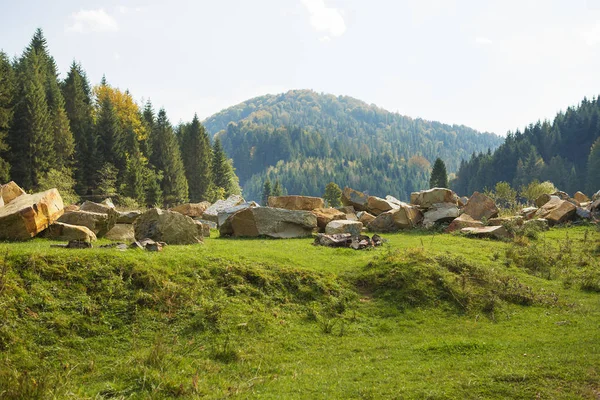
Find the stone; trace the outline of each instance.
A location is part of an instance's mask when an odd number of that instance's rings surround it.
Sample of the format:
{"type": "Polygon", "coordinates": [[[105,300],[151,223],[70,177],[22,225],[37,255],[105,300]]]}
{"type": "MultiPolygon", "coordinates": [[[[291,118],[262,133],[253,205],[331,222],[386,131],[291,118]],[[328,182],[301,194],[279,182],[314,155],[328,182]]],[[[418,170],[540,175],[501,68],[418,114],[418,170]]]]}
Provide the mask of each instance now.
{"type": "Polygon", "coordinates": [[[233,233],[230,217],[234,214],[244,209],[252,207],[250,203],[244,203],[239,205],[220,211],[218,215],[218,220],[217,225],[222,235],[232,235],[233,233]]]}
{"type": "Polygon", "coordinates": [[[390,201],[374,196],[369,196],[367,199],[367,211],[372,214],[376,216],[384,212],[400,208],[400,205],[390,201]]]}
{"type": "Polygon", "coordinates": [[[268,206],[270,207],[291,210],[300,210],[309,211],[317,209],[323,209],[325,206],[324,199],[316,197],[291,195],[289,196],[269,196],[268,201],[268,206]]]}
{"type": "Polygon", "coordinates": [[[490,226],[506,226],[506,224],[521,226],[523,223],[523,217],[521,216],[513,216],[509,217],[500,217],[492,218],[487,221],[487,225],[490,226]]]}
{"type": "Polygon", "coordinates": [[[368,195],[366,194],[350,188],[346,186],[344,190],[343,190],[341,199],[344,206],[353,206],[356,211],[368,211],[368,195]]]}
{"type": "Polygon", "coordinates": [[[462,211],[470,216],[476,220],[480,220],[484,218],[488,219],[492,218],[497,217],[499,211],[493,199],[492,199],[484,194],[478,192],[474,192],[465,206],[462,211]]]}
{"type": "Polygon", "coordinates": [[[351,221],[358,221],[358,219],[357,214],[353,213],[349,213],[345,214],[346,218],[344,219],[351,221]]]}
{"type": "Polygon", "coordinates": [[[96,235],[91,230],[84,226],[79,226],[66,224],[58,222],[56,222],[51,225],[42,233],[45,238],[56,240],[78,240],[90,242],[96,241],[97,239],[96,235]]]}
{"type": "Polygon", "coordinates": [[[339,220],[330,222],[326,227],[324,232],[329,235],[345,233],[349,233],[353,236],[360,236],[363,226],[361,222],[357,221],[339,220]]]}
{"type": "Polygon", "coordinates": [[[110,240],[117,241],[122,241],[131,242],[135,240],[135,231],[133,225],[129,223],[125,224],[117,223],[106,233],[105,238],[110,240]]]}
{"type": "Polygon", "coordinates": [[[87,211],[83,210],[66,213],[61,216],[58,221],[64,223],[72,225],[85,226],[95,233],[97,237],[103,237],[113,228],[116,223],[118,215],[114,210],[110,209],[110,213],[103,213],[87,211]]]}
{"type": "Polygon", "coordinates": [[[537,218],[535,219],[527,220],[523,222],[522,229],[525,230],[533,228],[533,229],[538,230],[545,231],[549,230],[549,225],[547,219],[537,218]]]}
{"type": "Polygon", "coordinates": [[[135,210],[135,211],[119,212],[118,211],[117,224],[133,224],[138,217],[143,213],[140,211],[135,210]]]}
{"type": "Polygon", "coordinates": [[[589,197],[588,197],[583,193],[579,191],[574,194],[573,198],[580,203],[585,203],[590,201],[589,197]]]}
{"type": "Polygon", "coordinates": [[[345,214],[355,214],[356,212],[355,208],[352,206],[341,206],[343,207],[338,207],[336,208],[337,210],[342,212],[345,214]]]}
{"type": "Polygon", "coordinates": [[[524,219],[528,220],[533,218],[538,209],[537,207],[525,207],[527,208],[523,208],[520,212],[520,215],[523,216],[524,219]]]}
{"type": "Polygon", "coordinates": [[[7,205],[16,198],[22,195],[24,195],[27,193],[23,189],[18,186],[13,180],[8,183],[0,186],[0,197],[2,197],[4,204],[7,205]]]}
{"type": "Polygon", "coordinates": [[[562,200],[569,200],[570,198],[570,197],[566,192],[562,191],[558,191],[554,193],[551,195],[559,197],[562,200]]]}
{"type": "Polygon", "coordinates": [[[335,234],[331,235],[319,233],[315,239],[314,245],[317,245],[331,247],[349,247],[352,242],[352,235],[348,233],[335,234]]]}
{"type": "Polygon", "coordinates": [[[110,198],[105,198],[100,204],[104,205],[112,209],[116,209],[115,205],[114,204],[110,198]]]}
{"type": "Polygon", "coordinates": [[[319,208],[311,211],[317,218],[317,225],[320,230],[324,230],[328,223],[335,220],[346,220],[346,215],[345,213],[334,208],[319,208]]]}
{"type": "Polygon", "coordinates": [[[230,216],[226,224],[219,227],[221,234],[225,236],[230,235],[238,237],[252,237],[265,236],[275,238],[293,238],[310,236],[317,227],[317,218],[313,213],[306,211],[289,210],[267,207],[249,207],[235,213],[230,216]],[[227,231],[223,232],[222,227],[227,227],[230,223],[231,229],[231,234],[227,231]]]}
{"type": "Polygon", "coordinates": [[[405,203],[390,195],[387,195],[385,199],[387,201],[391,203],[396,205],[401,206],[405,203]]]}
{"type": "Polygon", "coordinates": [[[411,193],[410,203],[413,205],[417,205],[421,208],[427,209],[433,206],[433,204],[440,203],[452,203],[456,205],[458,202],[458,197],[452,190],[444,188],[432,188],[432,189],[420,191],[411,193]]]}
{"type": "Polygon", "coordinates": [[[196,224],[198,230],[198,234],[202,236],[203,237],[210,237],[210,226],[207,224],[202,223],[201,221],[195,220],[194,221],[195,225],[196,224]]]}
{"type": "Polygon", "coordinates": [[[452,232],[460,230],[464,228],[471,227],[482,227],[484,226],[482,222],[474,219],[467,214],[461,214],[458,218],[454,219],[446,229],[446,232],[452,232]]]}
{"type": "Polygon", "coordinates": [[[66,206],[64,209],[64,211],[65,213],[75,211],[79,211],[80,209],[79,205],[73,204],[72,205],[66,206]]]}
{"type": "Polygon", "coordinates": [[[59,219],[64,211],[64,205],[61,197],[59,193],[55,188],[47,191],[34,194],[22,194],[14,198],[3,207],[0,208],[0,240],[26,240],[37,235],[59,219]]]}
{"type": "Polygon", "coordinates": [[[588,210],[581,207],[577,207],[576,210],[576,214],[579,218],[584,219],[590,219],[592,218],[592,214],[591,211],[588,210]]]}
{"type": "Polygon", "coordinates": [[[536,206],[539,208],[541,207],[549,201],[551,200],[552,196],[553,195],[547,194],[543,194],[539,196],[538,196],[535,201],[536,206]]]}
{"type": "Polygon", "coordinates": [[[595,193],[592,197],[592,201],[594,202],[598,200],[600,200],[600,189],[599,191],[595,193]]]}
{"type": "Polygon", "coordinates": [[[236,195],[231,195],[228,199],[224,200],[219,200],[217,201],[205,210],[202,216],[203,219],[217,223],[218,223],[218,214],[219,212],[232,207],[245,203],[245,201],[242,196],[236,195]]]}
{"type": "Polygon", "coordinates": [[[425,228],[431,228],[437,223],[451,222],[452,221],[459,216],[459,210],[456,203],[434,203],[423,215],[423,219],[422,223],[425,228]]]}
{"type": "Polygon", "coordinates": [[[0,196],[0,207],[3,207],[4,205],[4,201],[2,196],[0,196]]]}
{"type": "Polygon", "coordinates": [[[547,219],[550,226],[567,222],[573,219],[576,215],[577,207],[569,201],[563,200],[556,196],[552,196],[551,200],[542,206],[535,214],[537,218],[542,218],[547,219]]]}
{"type": "Polygon", "coordinates": [[[80,211],[84,211],[96,213],[109,214],[115,214],[115,223],[118,216],[118,214],[114,208],[102,203],[97,203],[89,201],[85,201],[79,208],[80,211]]]}
{"type": "Polygon", "coordinates": [[[177,212],[154,208],[147,211],[143,214],[134,222],[135,240],[147,239],[151,239],[158,242],[164,242],[168,244],[196,244],[202,241],[202,236],[198,234],[198,229],[196,224],[193,219],[177,212]]]}
{"type": "Polygon", "coordinates": [[[458,202],[457,200],[459,208],[463,208],[468,202],[469,198],[466,196],[461,196],[463,197],[459,197],[458,202]]]}
{"type": "Polygon", "coordinates": [[[198,221],[208,226],[210,230],[211,229],[217,229],[218,227],[217,223],[211,221],[205,220],[201,218],[196,218],[193,220],[198,221]]]}
{"type": "Polygon", "coordinates": [[[204,213],[212,204],[208,202],[201,202],[199,203],[187,203],[179,205],[170,209],[170,211],[174,211],[190,217],[195,218],[202,217],[204,213]]]}
{"type": "Polygon", "coordinates": [[[409,229],[413,228],[422,221],[423,215],[420,210],[416,207],[404,203],[397,209],[391,210],[381,214],[368,224],[368,230],[372,232],[392,232],[404,229],[409,229]]]}
{"type": "Polygon", "coordinates": [[[469,227],[461,229],[461,233],[471,236],[482,238],[507,239],[512,237],[510,233],[504,226],[488,226],[484,227],[469,227]]]}
{"type": "Polygon", "coordinates": [[[365,226],[366,226],[376,218],[375,216],[367,212],[360,212],[356,214],[356,215],[359,221],[365,226]]]}

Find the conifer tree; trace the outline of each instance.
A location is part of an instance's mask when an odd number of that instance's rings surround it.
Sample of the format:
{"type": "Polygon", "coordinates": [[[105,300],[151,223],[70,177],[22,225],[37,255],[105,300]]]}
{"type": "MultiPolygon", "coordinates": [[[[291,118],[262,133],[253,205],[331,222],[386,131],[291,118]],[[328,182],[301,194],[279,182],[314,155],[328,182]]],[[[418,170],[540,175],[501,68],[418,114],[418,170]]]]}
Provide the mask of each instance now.
{"type": "Polygon", "coordinates": [[[117,173],[122,170],[121,159],[120,155],[123,154],[123,146],[121,130],[114,105],[109,97],[106,97],[101,100],[97,114],[96,132],[97,142],[97,162],[101,165],[109,164],[117,170],[117,173]]]}
{"type": "Polygon", "coordinates": [[[13,106],[15,98],[16,85],[14,69],[5,53],[0,52],[0,184],[9,180],[10,165],[6,159],[9,148],[7,141],[8,132],[13,120],[13,106]]]}
{"type": "Polygon", "coordinates": [[[587,174],[587,192],[591,195],[595,194],[596,192],[600,190],[600,136],[592,146],[590,153],[588,157],[587,174]]]}
{"type": "Polygon", "coordinates": [[[276,179],[276,181],[273,187],[272,194],[272,196],[282,196],[284,191],[283,192],[283,187],[282,187],[280,182],[279,179],[276,179]]]}
{"type": "Polygon", "coordinates": [[[341,204],[341,198],[342,192],[339,186],[335,182],[331,182],[327,184],[323,198],[327,203],[329,207],[339,207],[341,204]]]}
{"type": "Polygon", "coordinates": [[[217,137],[214,142],[212,159],[213,183],[216,188],[223,188],[225,197],[227,197],[233,194],[239,194],[241,190],[231,162],[227,157],[222,147],[220,139],[217,137]]]}
{"type": "Polygon", "coordinates": [[[271,183],[268,177],[267,177],[264,183],[262,193],[261,203],[264,207],[268,205],[268,200],[269,196],[272,196],[272,188],[271,183]]]}
{"type": "Polygon", "coordinates": [[[210,140],[206,131],[198,119],[197,115],[194,115],[192,122],[189,126],[182,126],[181,151],[185,167],[186,175],[189,187],[189,193],[190,201],[197,202],[207,200],[212,182],[212,172],[211,168],[212,160],[212,150],[210,144],[210,140]]]}
{"type": "Polygon", "coordinates": [[[441,158],[437,158],[435,162],[431,173],[430,182],[430,188],[436,188],[434,187],[443,188],[448,188],[448,179],[447,172],[445,164],[441,158]]]}

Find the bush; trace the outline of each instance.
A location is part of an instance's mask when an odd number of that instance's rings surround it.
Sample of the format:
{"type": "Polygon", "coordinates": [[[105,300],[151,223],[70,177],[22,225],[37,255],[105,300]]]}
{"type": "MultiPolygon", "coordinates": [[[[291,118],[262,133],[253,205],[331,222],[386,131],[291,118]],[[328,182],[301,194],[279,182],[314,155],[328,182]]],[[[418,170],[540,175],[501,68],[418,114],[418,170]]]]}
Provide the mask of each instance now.
{"type": "Polygon", "coordinates": [[[79,200],[79,196],[75,193],[74,188],[76,183],[72,176],[72,171],[69,169],[56,170],[58,169],[52,169],[40,177],[38,186],[38,190],[43,191],[54,188],[58,189],[65,205],[69,205],[77,203],[79,200]]]}
{"type": "Polygon", "coordinates": [[[546,181],[541,183],[537,180],[533,180],[529,185],[525,186],[521,186],[519,196],[527,200],[531,205],[541,194],[549,194],[556,193],[557,189],[552,182],[546,181]]]}

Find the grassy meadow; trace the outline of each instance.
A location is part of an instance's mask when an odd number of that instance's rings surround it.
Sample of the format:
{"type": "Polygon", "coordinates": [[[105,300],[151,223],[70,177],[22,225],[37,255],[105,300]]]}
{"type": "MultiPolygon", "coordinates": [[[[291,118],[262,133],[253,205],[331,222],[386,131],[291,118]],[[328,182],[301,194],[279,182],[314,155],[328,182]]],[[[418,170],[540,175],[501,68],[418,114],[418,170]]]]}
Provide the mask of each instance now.
{"type": "Polygon", "coordinates": [[[162,253],[97,248],[103,241],[90,250],[51,249],[49,240],[36,239],[26,243],[0,243],[0,399],[149,399],[177,398],[436,399],[600,399],[600,233],[594,225],[556,229],[506,242],[421,231],[384,235],[386,245],[370,251],[314,247],[311,239],[281,240],[253,239],[221,239],[216,232],[200,246],[167,246],[162,253]]]}

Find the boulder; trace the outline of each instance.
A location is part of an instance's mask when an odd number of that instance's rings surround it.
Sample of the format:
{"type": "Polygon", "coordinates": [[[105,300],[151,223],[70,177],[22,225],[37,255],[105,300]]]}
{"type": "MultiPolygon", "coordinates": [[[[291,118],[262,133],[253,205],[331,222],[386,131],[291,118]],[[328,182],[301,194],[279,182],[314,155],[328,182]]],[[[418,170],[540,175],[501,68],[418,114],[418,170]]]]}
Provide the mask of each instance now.
{"type": "Polygon", "coordinates": [[[84,211],[96,213],[108,214],[115,217],[115,222],[117,218],[118,220],[119,215],[115,208],[105,204],[101,203],[96,203],[89,201],[85,201],[79,208],[80,211],[84,211]]]}
{"type": "Polygon", "coordinates": [[[374,232],[392,232],[404,229],[410,229],[415,227],[422,220],[423,216],[420,210],[416,207],[404,203],[397,209],[391,210],[381,214],[368,224],[368,230],[374,232]]]}
{"type": "Polygon", "coordinates": [[[324,200],[318,197],[302,196],[298,196],[293,195],[289,196],[270,196],[268,199],[268,205],[269,207],[285,209],[290,210],[300,210],[309,211],[317,209],[323,209],[325,206],[324,200]]]}
{"type": "Polygon", "coordinates": [[[459,216],[459,210],[456,203],[434,203],[423,215],[423,227],[428,228],[433,227],[437,223],[450,222],[459,216]]]}
{"type": "Polygon", "coordinates": [[[198,230],[198,234],[202,236],[203,237],[210,237],[210,226],[207,224],[205,224],[197,220],[193,220],[196,225],[198,230]]]}
{"type": "Polygon", "coordinates": [[[431,208],[433,204],[440,203],[452,203],[456,205],[458,201],[458,197],[452,190],[444,188],[432,188],[432,189],[415,192],[411,193],[411,197],[410,204],[418,206],[425,209],[431,208]]]}
{"type": "Polygon", "coordinates": [[[126,212],[118,212],[117,223],[118,224],[133,224],[135,221],[142,213],[141,211],[130,211],[126,212]]]}
{"type": "Polygon", "coordinates": [[[387,201],[391,203],[396,205],[401,206],[405,203],[390,195],[387,195],[385,199],[387,201]]]}
{"type": "Polygon", "coordinates": [[[498,216],[499,211],[493,199],[492,199],[484,194],[478,192],[474,192],[465,206],[462,211],[470,216],[476,220],[480,220],[483,218],[490,219],[498,216]]]}
{"type": "Polygon", "coordinates": [[[342,193],[342,198],[341,198],[343,205],[348,206],[353,206],[356,211],[368,211],[368,199],[370,197],[366,194],[347,187],[346,186],[342,193]]]}
{"type": "Polygon", "coordinates": [[[566,192],[562,191],[558,191],[554,193],[551,195],[559,197],[562,200],[569,200],[570,198],[570,197],[566,192]]]}
{"type": "Polygon", "coordinates": [[[228,221],[219,228],[221,235],[232,235],[238,237],[252,237],[265,236],[275,238],[290,238],[310,236],[317,227],[317,217],[312,213],[307,211],[289,210],[266,207],[255,207],[243,209],[229,216],[228,221]],[[221,228],[231,226],[231,233],[221,228]]]}
{"type": "Polygon", "coordinates": [[[547,219],[549,224],[552,225],[564,223],[573,219],[576,215],[577,207],[569,201],[563,200],[556,196],[552,196],[551,200],[542,206],[535,214],[537,218],[542,218],[547,219]]]}
{"type": "Polygon", "coordinates": [[[351,234],[353,236],[360,236],[363,226],[361,222],[356,221],[340,220],[330,222],[326,227],[325,232],[328,235],[347,233],[351,234]]]}
{"type": "Polygon", "coordinates": [[[549,227],[548,222],[546,219],[538,218],[537,219],[533,219],[524,221],[522,227],[523,230],[532,229],[543,231],[545,231],[549,230],[549,227]]]}
{"type": "Polygon", "coordinates": [[[512,237],[511,233],[503,226],[487,226],[485,227],[469,227],[461,229],[461,233],[471,236],[482,238],[507,239],[512,237]]]}
{"type": "Polygon", "coordinates": [[[512,216],[510,217],[500,217],[492,218],[487,221],[488,226],[506,226],[506,224],[521,226],[523,223],[523,217],[521,216],[512,216]]]}
{"type": "Polygon", "coordinates": [[[459,197],[458,202],[457,200],[459,208],[463,208],[468,202],[469,198],[466,196],[461,196],[463,197],[459,197]]]}
{"type": "Polygon", "coordinates": [[[527,220],[532,219],[537,211],[538,211],[538,208],[536,207],[525,207],[527,208],[523,208],[520,212],[520,215],[527,220]]]}
{"type": "Polygon", "coordinates": [[[367,212],[360,212],[356,214],[356,215],[358,219],[363,225],[364,226],[366,226],[377,217],[367,212]]]}
{"type": "Polygon", "coordinates": [[[358,219],[357,214],[353,213],[349,213],[345,214],[346,218],[344,219],[351,221],[358,221],[358,219]]]}
{"type": "Polygon", "coordinates": [[[599,191],[595,193],[592,197],[592,201],[594,202],[598,200],[600,200],[600,189],[599,191]]]}
{"type": "Polygon", "coordinates": [[[210,221],[205,220],[200,218],[196,218],[193,220],[198,221],[209,227],[209,229],[217,229],[218,227],[217,223],[210,221]]]}
{"type": "Polygon", "coordinates": [[[126,241],[131,242],[135,241],[135,231],[133,225],[130,223],[125,224],[117,223],[106,233],[105,238],[110,240],[117,241],[126,241]]]}
{"type": "Polygon", "coordinates": [[[64,223],[72,225],[85,226],[95,233],[97,237],[103,237],[113,228],[116,223],[118,215],[112,208],[110,213],[103,213],[87,211],[83,210],[66,213],[61,216],[58,221],[64,223]]]}
{"type": "Polygon", "coordinates": [[[117,209],[116,208],[114,204],[110,198],[106,198],[99,204],[101,204],[113,209],[117,209]]]}
{"type": "Polygon", "coordinates": [[[353,206],[340,206],[342,207],[338,207],[335,209],[344,213],[344,214],[348,214],[352,213],[352,214],[356,213],[356,211],[353,206]]]}
{"type": "Polygon", "coordinates": [[[208,202],[201,202],[199,203],[187,203],[179,205],[170,209],[172,211],[178,212],[182,214],[193,218],[202,217],[204,213],[212,204],[208,202]]]}
{"type": "Polygon", "coordinates": [[[467,214],[462,214],[457,218],[453,220],[447,228],[445,232],[453,232],[464,228],[471,227],[484,227],[483,223],[474,219],[467,214]]]}
{"type": "Polygon", "coordinates": [[[3,207],[4,205],[4,201],[2,196],[0,196],[0,207],[3,207]]]}
{"type": "Polygon", "coordinates": [[[11,181],[8,183],[0,186],[0,197],[2,197],[4,204],[7,205],[16,198],[27,193],[21,188],[13,181],[11,181]]]}
{"type": "Polygon", "coordinates": [[[239,205],[223,210],[219,212],[218,217],[217,225],[222,235],[229,235],[233,234],[230,217],[234,214],[244,209],[252,207],[250,203],[244,203],[239,205]]]}
{"type": "Polygon", "coordinates": [[[367,211],[372,214],[376,216],[380,214],[391,210],[400,208],[400,205],[390,201],[374,196],[369,196],[367,199],[367,211]]]}
{"type": "Polygon", "coordinates": [[[79,226],[66,224],[58,222],[51,225],[44,231],[43,236],[50,239],[67,241],[76,240],[88,242],[96,241],[97,239],[96,235],[91,230],[84,226],[79,226]]]}
{"type": "Polygon", "coordinates": [[[144,213],[134,222],[135,238],[137,241],[148,238],[158,242],[164,242],[168,244],[195,244],[202,241],[202,236],[198,234],[198,229],[196,224],[193,219],[177,212],[154,208],[144,213]]]}
{"type": "Polygon", "coordinates": [[[317,218],[317,225],[320,230],[324,230],[328,223],[335,220],[346,220],[346,214],[334,208],[319,208],[311,211],[317,218]]]}
{"type": "Polygon", "coordinates": [[[219,212],[232,207],[245,203],[245,201],[242,196],[236,195],[231,195],[228,199],[224,200],[219,200],[205,210],[202,216],[203,219],[217,223],[218,223],[218,216],[219,212]]]}
{"type": "Polygon", "coordinates": [[[590,201],[589,197],[588,197],[583,193],[579,191],[574,194],[573,198],[580,203],[585,203],[590,201]]]}
{"type": "Polygon", "coordinates": [[[592,214],[591,211],[581,207],[576,207],[576,214],[579,218],[584,219],[590,219],[592,218],[592,214]]]}
{"type": "Polygon", "coordinates": [[[0,209],[0,240],[26,240],[36,235],[44,230],[58,219],[64,211],[64,205],[61,197],[59,193],[55,188],[47,191],[30,195],[28,194],[22,194],[13,198],[10,202],[0,209]]]}
{"type": "Polygon", "coordinates": [[[80,207],[79,206],[75,204],[72,204],[68,206],[65,206],[64,211],[65,213],[75,211],[79,211],[80,209],[80,207]]]}
{"type": "Polygon", "coordinates": [[[549,201],[551,200],[552,196],[553,195],[547,194],[542,194],[536,198],[535,203],[538,208],[541,207],[549,201]]]}

